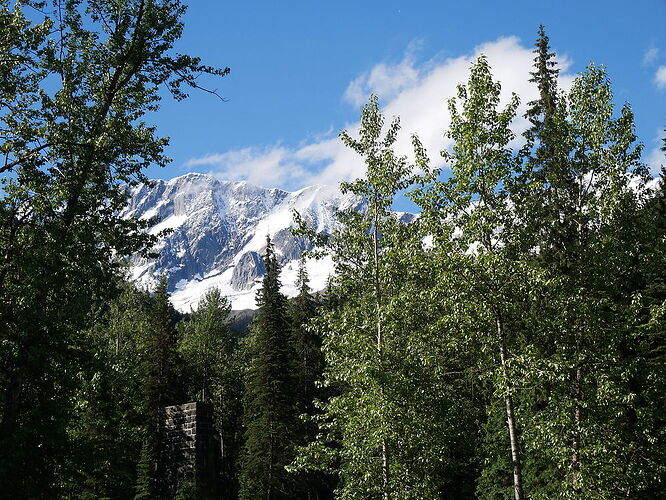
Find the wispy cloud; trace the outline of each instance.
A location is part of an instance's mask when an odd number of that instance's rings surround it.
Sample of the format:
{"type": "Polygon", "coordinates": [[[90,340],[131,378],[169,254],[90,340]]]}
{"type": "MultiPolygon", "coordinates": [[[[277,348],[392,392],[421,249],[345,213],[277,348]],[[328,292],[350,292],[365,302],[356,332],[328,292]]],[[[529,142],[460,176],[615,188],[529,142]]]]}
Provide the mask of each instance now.
{"type": "Polygon", "coordinates": [[[187,168],[206,166],[210,167],[210,172],[215,174],[227,180],[246,180],[254,184],[271,187],[292,185],[294,182],[299,183],[307,174],[302,165],[294,161],[293,154],[290,149],[280,146],[274,146],[265,148],[247,148],[215,154],[209,154],[202,157],[190,159],[186,164],[187,168]]]}
{"type": "Polygon", "coordinates": [[[394,65],[383,63],[378,64],[349,83],[344,95],[346,101],[357,107],[361,106],[366,102],[370,93],[374,93],[389,101],[396,97],[399,93],[418,84],[424,69],[416,66],[415,57],[420,47],[420,41],[410,43],[402,60],[394,65]]]}
{"type": "MultiPolygon", "coordinates": [[[[536,88],[529,81],[534,56],[531,47],[525,47],[516,37],[507,37],[480,45],[468,54],[446,59],[438,58],[419,63],[415,60],[419,44],[413,44],[408,47],[402,60],[393,65],[385,63],[378,64],[352,81],[342,98],[356,106],[366,103],[370,93],[376,93],[388,121],[393,116],[400,116],[402,132],[396,145],[396,153],[411,156],[411,134],[417,134],[427,149],[434,164],[441,167],[440,151],[452,145],[444,135],[449,123],[447,100],[456,94],[456,85],[467,81],[470,65],[480,55],[485,53],[492,67],[494,78],[502,83],[503,101],[508,101],[512,92],[516,92],[522,99],[521,116],[527,102],[536,98],[536,88]]],[[[188,167],[210,166],[210,171],[226,179],[244,179],[263,186],[277,186],[293,189],[316,183],[331,184],[363,175],[363,161],[352,151],[346,148],[336,136],[327,134],[297,147],[289,148],[279,144],[273,147],[249,148],[192,159],[187,163],[188,167]]],[[[568,71],[572,63],[566,58],[560,58],[560,86],[567,89],[574,77],[568,71]]],[[[359,130],[359,122],[352,122],[345,127],[352,135],[359,130]]],[[[519,117],[514,125],[518,133],[527,123],[519,117]]]]}
{"type": "Polygon", "coordinates": [[[655,74],[654,81],[655,85],[660,89],[666,89],[666,65],[665,65],[658,68],[655,74]]]}
{"type": "Polygon", "coordinates": [[[650,66],[654,64],[657,60],[661,51],[657,47],[652,47],[645,52],[641,63],[645,66],[650,66]]]}
{"type": "Polygon", "coordinates": [[[650,172],[652,176],[656,177],[660,175],[661,167],[666,164],[666,158],[660,148],[655,148],[650,151],[648,157],[647,162],[650,172]]]}

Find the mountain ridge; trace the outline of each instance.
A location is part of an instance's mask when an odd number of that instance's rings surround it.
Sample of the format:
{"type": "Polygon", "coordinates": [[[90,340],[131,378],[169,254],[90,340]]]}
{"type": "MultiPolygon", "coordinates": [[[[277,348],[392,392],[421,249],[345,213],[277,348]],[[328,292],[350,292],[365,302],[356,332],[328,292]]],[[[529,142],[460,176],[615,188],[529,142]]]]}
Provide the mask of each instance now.
{"type": "MultiPolygon", "coordinates": [[[[282,267],[283,292],[289,297],[296,294],[295,283],[299,260],[303,251],[309,248],[309,242],[290,233],[294,223],[292,214],[295,209],[307,223],[319,233],[332,233],[337,227],[336,208],[362,209],[365,202],[355,195],[343,194],[335,187],[320,185],[309,186],[292,192],[277,188],[263,188],[244,181],[223,181],[210,174],[189,173],[170,180],[156,180],[130,188],[128,204],[122,216],[144,219],[157,217],[160,221],[148,231],[153,235],[170,228],[171,234],[161,237],[154,250],[160,253],[157,258],[144,258],[137,255],[130,259],[130,277],[141,285],[152,289],[161,274],[166,272],[172,301],[179,311],[188,312],[195,308],[199,298],[211,287],[219,287],[232,303],[233,309],[255,309],[255,296],[263,270],[261,256],[265,250],[266,236],[270,236],[282,267]]],[[[332,259],[305,262],[314,292],[323,289],[333,269],[332,259]]]]}

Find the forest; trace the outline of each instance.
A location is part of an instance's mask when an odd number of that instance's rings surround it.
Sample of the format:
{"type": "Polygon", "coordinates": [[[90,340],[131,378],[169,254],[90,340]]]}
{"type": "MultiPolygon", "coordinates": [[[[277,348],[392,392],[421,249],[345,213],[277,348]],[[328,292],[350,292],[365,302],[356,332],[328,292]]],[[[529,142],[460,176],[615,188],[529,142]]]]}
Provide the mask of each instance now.
{"type": "MultiPolygon", "coordinates": [[[[294,212],[294,233],[310,242],[307,259],[331,254],[336,268],[324,292],[313,293],[304,265],[298,275],[298,296],[289,300],[282,294],[278,259],[268,238],[257,313],[248,328],[235,325],[229,301],[216,288],[208,291],[194,312],[182,315],[170,305],[165,275],[155,290],[143,290],[127,278],[127,258],[135,253],[150,255],[158,237],[145,231],[158,221],[120,217],[130,187],[149,182],[144,173],[148,165],[167,165],[167,140],[145,119],[158,110],[164,87],[178,101],[203,90],[198,76],[225,77],[230,69],[209,67],[197,57],[174,52],[186,7],[178,0],[67,0],[51,2],[0,0],[0,346],[0,499],[168,499],[160,479],[163,407],[200,400],[212,406],[214,427],[225,447],[217,478],[221,498],[260,499],[657,499],[666,497],[666,167],[655,179],[643,162],[630,104],[617,107],[605,68],[591,64],[564,89],[558,80],[559,68],[543,25],[537,29],[531,82],[538,91],[538,99],[522,104],[518,94],[505,99],[486,58],[479,56],[448,106],[451,124],[440,132],[453,142],[436,167],[415,134],[410,158],[396,153],[401,121],[385,117],[374,94],[362,108],[359,133],[342,131],[339,138],[365,163],[365,176],[339,186],[365,200],[365,210],[338,210],[339,231],[319,235],[294,212]],[[418,216],[405,224],[393,208],[401,196],[418,206],[418,216]]],[[[195,476],[182,476],[175,499],[203,499],[195,476]]]]}

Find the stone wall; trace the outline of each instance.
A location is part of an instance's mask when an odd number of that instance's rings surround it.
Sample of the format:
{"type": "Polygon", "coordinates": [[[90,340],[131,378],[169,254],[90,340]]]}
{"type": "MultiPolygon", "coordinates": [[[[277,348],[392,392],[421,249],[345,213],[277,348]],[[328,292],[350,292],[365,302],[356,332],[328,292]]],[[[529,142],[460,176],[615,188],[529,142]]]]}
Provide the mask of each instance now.
{"type": "Polygon", "coordinates": [[[164,411],[163,426],[161,430],[162,439],[161,456],[164,476],[161,480],[165,486],[166,499],[174,499],[179,488],[187,487],[187,481],[192,488],[196,484],[199,489],[197,497],[205,500],[218,498],[219,439],[212,425],[213,419],[212,408],[207,404],[199,402],[166,407],[164,411]]]}

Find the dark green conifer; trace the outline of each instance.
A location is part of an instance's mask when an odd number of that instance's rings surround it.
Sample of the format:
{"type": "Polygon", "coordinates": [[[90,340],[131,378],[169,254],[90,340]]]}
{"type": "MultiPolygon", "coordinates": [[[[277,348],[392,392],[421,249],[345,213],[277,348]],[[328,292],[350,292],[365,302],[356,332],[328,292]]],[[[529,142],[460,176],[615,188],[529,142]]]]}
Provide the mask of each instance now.
{"type": "Polygon", "coordinates": [[[544,26],[540,25],[538,31],[538,36],[535,46],[534,71],[530,72],[531,78],[529,81],[537,85],[539,92],[539,98],[528,103],[529,108],[525,116],[531,121],[532,127],[525,133],[529,136],[533,134],[538,135],[546,126],[556,113],[557,101],[557,79],[559,72],[555,58],[556,54],[551,51],[549,39],[545,32],[544,26]]]}
{"type": "Polygon", "coordinates": [[[295,408],[295,383],[293,375],[293,356],[289,340],[289,325],[287,317],[287,300],[280,290],[281,286],[279,278],[280,270],[272,243],[268,237],[264,259],[265,273],[262,286],[257,295],[258,315],[251,328],[250,349],[252,359],[247,377],[244,404],[244,418],[246,430],[246,438],[241,464],[241,487],[240,498],[248,500],[263,499],[270,500],[296,498],[293,479],[289,477],[285,467],[291,463],[294,457],[293,445],[295,428],[298,424],[295,408]]]}
{"type": "Polygon", "coordinates": [[[142,487],[141,491],[146,491],[149,495],[163,496],[163,479],[164,475],[163,464],[160,458],[162,437],[161,428],[165,407],[180,403],[179,379],[178,374],[180,364],[177,349],[177,333],[175,327],[175,312],[169,301],[166,276],[162,276],[153,299],[149,317],[149,322],[145,348],[144,375],[144,389],[146,424],[145,430],[146,442],[145,460],[149,463],[146,478],[139,477],[139,483],[142,487]]]}
{"type": "Polygon", "coordinates": [[[314,409],[313,401],[316,395],[315,383],[321,376],[323,368],[323,359],[321,351],[321,339],[306,327],[308,321],[314,317],[316,305],[309,286],[309,278],[303,259],[299,266],[297,282],[298,294],[289,304],[289,318],[291,326],[291,342],[295,355],[295,374],[297,381],[297,408],[299,413],[311,414],[314,409]]]}
{"type": "MultiPolygon", "coordinates": [[[[290,326],[290,339],[294,355],[294,371],[296,382],[295,400],[297,413],[300,417],[297,442],[300,446],[315,441],[318,429],[313,417],[321,413],[315,404],[315,400],[323,400],[326,396],[316,384],[322,377],[324,362],[322,351],[322,340],[308,324],[315,316],[318,304],[310,289],[309,278],[304,259],[300,261],[296,284],[299,294],[290,301],[288,311],[290,326]]],[[[322,499],[332,498],[334,481],[332,477],[319,471],[299,471],[298,482],[301,486],[301,492],[304,498],[322,499]]]]}
{"type": "Polygon", "coordinates": [[[526,148],[527,153],[526,166],[521,175],[526,177],[514,194],[518,211],[522,213],[521,221],[525,223],[524,237],[527,250],[537,245],[542,249],[541,258],[549,265],[564,270],[570,268],[575,236],[575,222],[571,209],[571,199],[577,194],[569,162],[569,156],[571,148],[566,116],[566,99],[559,99],[557,80],[559,73],[555,59],[556,54],[551,51],[549,39],[542,24],[538,30],[538,36],[535,46],[534,69],[531,73],[530,82],[536,84],[539,94],[537,99],[528,103],[529,107],[525,115],[532,125],[524,134],[528,142],[526,148]]]}
{"type": "Polygon", "coordinates": [[[153,500],[157,497],[155,489],[155,475],[154,468],[155,460],[150,451],[147,440],[142,447],[140,458],[137,467],[137,480],[135,490],[136,492],[134,500],[153,500]]]}

